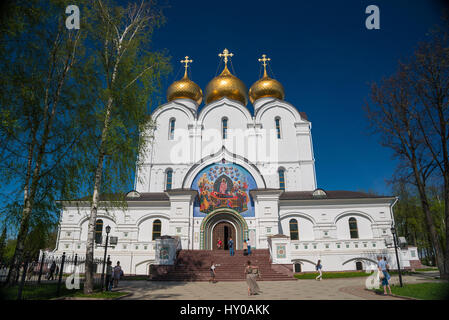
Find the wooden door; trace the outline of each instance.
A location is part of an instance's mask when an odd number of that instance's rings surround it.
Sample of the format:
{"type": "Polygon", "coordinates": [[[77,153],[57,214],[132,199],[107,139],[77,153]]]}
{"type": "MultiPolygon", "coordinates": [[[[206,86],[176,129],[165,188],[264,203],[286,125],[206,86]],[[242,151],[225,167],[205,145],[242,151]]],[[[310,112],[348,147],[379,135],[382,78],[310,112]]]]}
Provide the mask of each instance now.
{"type": "Polygon", "coordinates": [[[236,247],[235,242],[236,242],[235,237],[235,230],[231,223],[225,222],[220,222],[214,227],[213,232],[213,241],[212,246],[213,244],[213,250],[218,250],[217,243],[218,243],[218,239],[221,239],[223,243],[222,248],[219,250],[229,250],[228,243],[228,242],[231,236],[234,242],[234,248],[236,247]]]}

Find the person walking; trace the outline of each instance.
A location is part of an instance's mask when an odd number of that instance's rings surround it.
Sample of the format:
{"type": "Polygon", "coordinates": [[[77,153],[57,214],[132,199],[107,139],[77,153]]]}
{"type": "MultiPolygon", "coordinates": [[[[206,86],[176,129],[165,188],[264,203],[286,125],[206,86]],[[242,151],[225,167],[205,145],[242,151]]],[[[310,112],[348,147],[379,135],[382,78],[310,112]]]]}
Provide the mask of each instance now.
{"type": "Polygon", "coordinates": [[[234,256],[234,240],[233,242],[232,237],[230,237],[230,241],[229,239],[228,244],[230,252],[230,256],[234,256]]]}
{"type": "Polygon", "coordinates": [[[108,260],[107,262],[106,273],[106,278],[105,285],[106,291],[111,291],[112,289],[113,278],[113,274],[112,261],[108,260]]]}
{"type": "Polygon", "coordinates": [[[378,256],[378,269],[380,273],[380,277],[382,281],[382,285],[384,290],[384,295],[387,295],[387,291],[386,288],[388,287],[390,295],[392,294],[390,285],[389,284],[390,276],[387,270],[389,267],[387,261],[380,256],[378,256]]]}
{"type": "Polygon", "coordinates": [[[50,267],[50,270],[48,275],[47,280],[54,280],[54,273],[56,269],[56,265],[55,261],[53,261],[50,267]]]}
{"type": "Polygon", "coordinates": [[[214,260],[213,262],[212,260],[210,268],[210,273],[211,277],[209,281],[210,282],[216,283],[217,282],[215,278],[216,276],[216,271],[215,273],[216,265],[214,264],[214,260]]]}
{"type": "Polygon", "coordinates": [[[218,239],[217,244],[217,249],[221,249],[222,247],[223,242],[222,241],[219,237],[218,239]]]}
{"type": "Polygon", "coordinates": [[[260,293],[261,292],[256,280],[256,278],[261,276],[260,275],[259,268],[256,266],[251,266],[251,261],[248,261],[245,270],[246,281],[248,286],[248,296],[252,295],[256,295],[260,293]]]}
{"type": "Polygon", "coordinates": [[[316,271],[319,272],[319,275],[314,279],[319,280],[321,281],[322,279],[322,269],[321,260],[318,260],[317,264],[316,265],[316,271]]]}
{"type": "Polygon", "coordinates": [[[117,288],[119,281],[121,276],[123,276],[123,272],[121,266],[120,267],[120,262],[118,261],[116,266],[114,268],[113,272],[113,276],[114,288],[117,288]]]}
{"type": "Polygon", "coordinates": [[[248,252],[248,256],[252,255],[251,254],[251,246],[250,241],[248,238],[246,242],[247,244],[248,252]]]}
{"type": "Polygon", "coordinates": [[[246,240],[245,239],[243,246],[243,255],[246,256],[248,255],[248,248],[246,240]]]}

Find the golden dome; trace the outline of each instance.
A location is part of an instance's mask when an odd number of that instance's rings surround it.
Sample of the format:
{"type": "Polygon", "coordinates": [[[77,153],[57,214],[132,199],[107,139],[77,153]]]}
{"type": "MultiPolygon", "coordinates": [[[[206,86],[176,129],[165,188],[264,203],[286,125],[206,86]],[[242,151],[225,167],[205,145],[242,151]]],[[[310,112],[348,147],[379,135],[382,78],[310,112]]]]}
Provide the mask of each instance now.
{"type": "Polygon", "coordinates": [[[247,89],[244,83],[239,79],[230,73],[226,66],[221,74],[210,81],[206,88],[206,95],[205,100],[207,104],[225,97],[235,100],[239,101],[245,105],[247,104],[247,94],[246,96],[247,89]]]}
{"type": "Polygon", "coordinates": [[[282,100],[284,99],[285,95],[284,89],[281,83],[278,81],[269,77],[266,71],[266,62],[271,60],[264,55],[261,55],[264,57],[258,61],[263,61],[264,70],[264,74],[262,78],[255,82],[251,87],[249,91],[249,96],[251,103],[261,98],[266,97],[273,97],[282,100]]]}
{"type": "Polygon", "coordinates": [[[244,83],[239,79],[230,73],[227,67],[228,56],[229,57],[234,55],[227,50],[228,49],[224,49],[223,54],[219,54],[220,57],[224,57],[225,66],[221,74],[213,79],[209,82],[206,88],[206,93],[205,100],[207,104],[225,97],[238,101],[239,101],[245,105],[247,104],[247,89],[244,83]]]}
{"type": "Polygon", "coordinates": [[[192,60],[188,60],[188,58],[186,55],[186,60],[181,60],[181,62],[186,64],[185,67],[185,72],[184,77],[180,80],[173,82],[169,87],[167,91],[167,100],[170,101],[177,99],[190,99],[196,101],[198,105],[202,103],[203,94],[201,88],[194,82],[189,79],[187,75],[187,71],[188,63],[192,62],[192,60]]]}
{"type": "Polygon", "coordinates": [[[249,91],[249,96],[251,103],[253,103],[260,98],[267,97],[274,97],[283,100],[285,96],[284,89],[281,83],[276,80],[271,78],[264,74],[264,77],[255,82],[251,87],[249,91]]]}

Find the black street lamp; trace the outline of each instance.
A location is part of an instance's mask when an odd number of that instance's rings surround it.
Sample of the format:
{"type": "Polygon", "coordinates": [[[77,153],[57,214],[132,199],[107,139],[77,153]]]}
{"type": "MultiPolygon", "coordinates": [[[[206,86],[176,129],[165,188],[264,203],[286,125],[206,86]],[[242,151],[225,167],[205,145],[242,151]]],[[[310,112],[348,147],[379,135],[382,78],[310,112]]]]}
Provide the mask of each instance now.
{"type": "Polygon", "coordinates": [[[109,237],[109,233],[110,233],[111,228],[108,224],[105,229],[106,229],[106,238],[104,256],[103,265],[101,279],[101,291],[103,291],[104,287],[104,277],[106,261],[107,251],[109,237]]]}
{"type": "Polygon", "coordinates": [[[391,228],[391,232],[393,236],[393,240],[395,251],[396,258],[397,262],[399,278],[400,286],[403,287],[402,276],[401,271],[400,264],[397,247],[397,241],[396,230],[393,224],[392,224],[391,228]]]}

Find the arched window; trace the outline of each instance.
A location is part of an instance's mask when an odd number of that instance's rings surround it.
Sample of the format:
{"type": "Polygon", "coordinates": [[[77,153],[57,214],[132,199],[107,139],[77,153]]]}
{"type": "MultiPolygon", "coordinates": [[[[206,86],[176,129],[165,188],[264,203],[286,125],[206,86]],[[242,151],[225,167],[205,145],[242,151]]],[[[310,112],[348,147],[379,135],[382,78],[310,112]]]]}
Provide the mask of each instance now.
{"type": "Polygon", "coordinates": [[[95,232],[95,243],[101,244],[102,240],[103,221],[104,220],[98,219],[97,221],[96,219],[95,232]]]}
{"type": "Polygon", "coordinates": [[[356,270],[360,271],[364,269],[363,268],[362,262],[358,261],[356,263],[356,270]]]}
{"type": "Polygon", "coordinates": [[[275,125],[277,137],[279,139],[281,139],[281,126],[280,119],[281,118],[277,117],[275,119],[275,125]]]}
{"type": "Polygon", "coordinates": [[[161,221],[159,220],[155,220],[153,223],[152,240],[157,240],[155,239],[161,236],[161,221]]]}
{"type": "Polygon", "coordinates": [[[173,173],[172,169],[168,169],[166,172],[166,190],[171,190],[172,188],[172,183],[173,173]]]}
{"type": "Polygon", "coordinates": [[[352,216],[349,220],[349,224],[350,236],[352,238],[359,238],[358,233],[357,220],[353,217],[352,216]]]}
{"type": "Polygon", "coordinates": [[[173,118],[171,118],[169,122],[169,140],[174,140],[174,136],[175,126],[176,120],[173,118]]]}
{"type": "Polygon", "coordinates": [[[299,240],[298,223],[296,219],[291,219],[289,222],[290,236],[291,240],[299,240]]]}
{"type": "Polygon", "coordinates": [[[225,116],[223,119],[222,117],[222,137],[223,139],[227,139],[228,122],[228,120],[225,116]]]}
{"type": "Polygon", "coordinates": [[[279,186],[281,190],[285,190],[285,170],[281,168],[278,170],[279,178],[279,186]]]}

